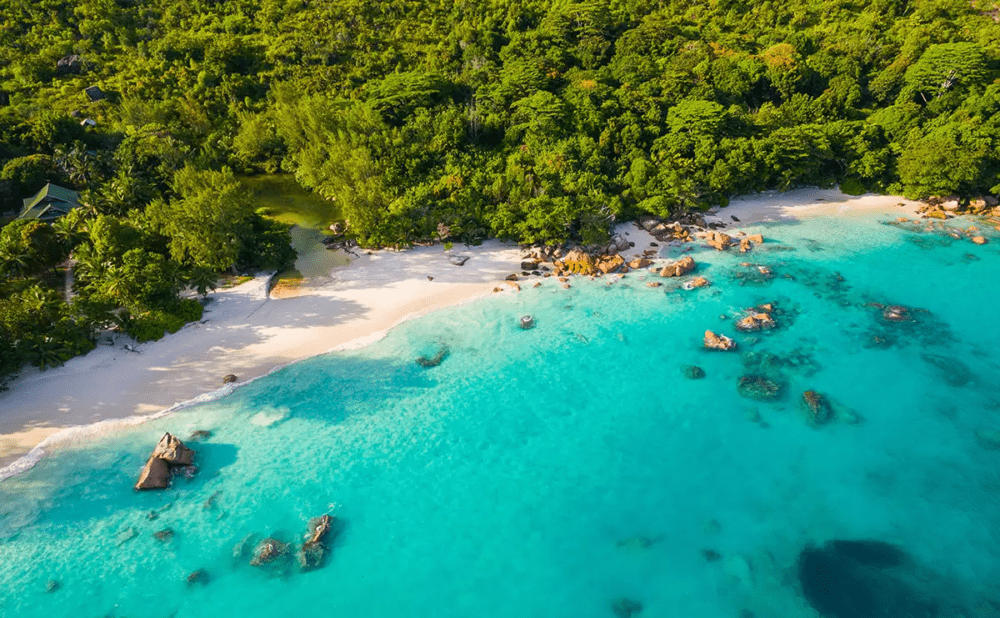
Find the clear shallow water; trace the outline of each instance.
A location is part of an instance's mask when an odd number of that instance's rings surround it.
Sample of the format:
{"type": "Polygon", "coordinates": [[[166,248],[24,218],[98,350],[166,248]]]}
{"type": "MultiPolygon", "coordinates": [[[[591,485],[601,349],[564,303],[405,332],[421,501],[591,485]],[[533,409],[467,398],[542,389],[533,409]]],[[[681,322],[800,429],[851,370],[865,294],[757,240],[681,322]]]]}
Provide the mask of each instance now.
{"type": "Polygon", "coordinates": [[[982,247],[936,234],[918,234],[868,220],[818,220],[762,228],[768,249],[744,256],[697,249],[692,254],[714,287],[693,291],[649,287],[637,272],[616,283],[576,280],[568,291],[548,279],[542,287],[443,311],[403,325],[373,347],[306,360],[237,390],[235,394],[50,457],[28,473],[0,484],[0,615],[5,616],[488,616],[614,617],[609,603],[620,596],[640,600],[646,616],[815,616],[800,593],[796,565],[802,547],[835,539],[876,539],[897,544],[913,557],[919,588],[945,605],[979,609],[999,600],[1000,451],[982,448],[976,430],[1000,430],[999,242],[982,247]],[[347,523],[324,569],[278,576],[233,559],[233,547],[250,533],[299,541],[310,518],[328,511],[347,523]],[[197,450],[202,474],[165,492],[137,494],[130,489],[150,450],[165,430],[185,438],[196,428],[214,432],[197,450]],[[743,352],[767,352],[797,362],[772,371],[785,385],[783,398],[773,403],[742,398],[736,388],[746,356],[700,349],[705,328],[736,336],[743,352]],[[798,402],[805,389],[818,389],[859,420],[810,427],[798,402]],[[781,328],[762,335],[736,335],[731,321],[740,308],[776,300],[781,328]],[[869,302],[890,302],[925,309],[910,326],[886,325],[869,302]],[[747,281],[743,260],[771,266],[775,279],[747,281]],[[432,356],[445,343],[451,355],[430,370],[412,361],[421,354],[432,356]],[[187,586],[185,576],[201,567],[213,577],[207,585],[187,586]],[[688,381],[681,368],[691,363],[705,368],[705,380],[688,381]],[[538,327],[522,332],[516,318],[535,314],[538,327]],[[176,534],[163,544],[151,534],[170,526],[176,534]],[[46,581],[60,581],[61,589],[46,594],[46,581]],[[647,549],[628,538],[654,539],[647,549]]]}

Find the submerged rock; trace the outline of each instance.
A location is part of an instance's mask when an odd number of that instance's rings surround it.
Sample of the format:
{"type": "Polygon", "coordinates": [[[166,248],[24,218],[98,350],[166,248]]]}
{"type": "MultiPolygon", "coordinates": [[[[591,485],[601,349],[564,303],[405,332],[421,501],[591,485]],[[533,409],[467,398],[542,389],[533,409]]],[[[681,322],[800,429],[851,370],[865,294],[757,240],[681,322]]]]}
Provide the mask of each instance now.
{"type": "Polygon", "coordinates": [[[298,553],[298,559],[300,567],[304,572],[322,566],[329,551],[324,540],[334,529],[335,519],[325,514],[309,521],[308,531],[303,544],[298,553]]]}
{"type": "Polygon", "coordinates": [[[282,560],[287,557],[289,549],[289,544],[280,541],[272,537],[268,537],[259,543],[253,551],[253,555],[250,561],[250,566],[262,566],[282,560]]]}
{"type": "Polygon", "coordinates": [[[686,378],[691,379],[700,379],[704,378],[706,374],[704,370],[697,366],[692,365],[688,365],[683,368],[683,372],[686,378]]]}
{"type": "Polygon", "coordinates": [[[210,439],[213,435],[212,431],[206,430],[195,430],[189,437],[189,441],[199,442],[210,439]]]}
{"type": "Polygon", "coordinates": [[[209,582],[211,578],[207,571],[203,569],[199,569],[189,574],[186,579],[186,582],[189,586],[197,584],[205,585],[209,582]]]}
{"type": "Polygon", "coordinates": [[[802,400],[802,406],[810,423],[814,425],[820,425],[824,424],[833,418],[833,411],[827,398],[821,394],[813,390],[808,390],[803,393],[802,400]]]}
{"type": "Polygon", "coordinates": [[[46,582],[45,589],[45,593],[52,593],[58,590],[61,586],[59,582],[55,580],[50,580],[46,582]]]}
{"type": "Polygon", "coordinates": [[[890,305],[885,307],[882,312],[882,318],[887,321],[892,322],[908,322],[913,320],[910,314],[910,311],[907,307],[899,305],[890,305]]]}
{"type": "Polygon", "coordinates": [[[416,362],[423,367],[434,367],[439,365],[447,358],[450,353],[448,346],[441,346],[438,351],[434,356],[429,358],[423,355],[417,358],[416,362]]]}
{"type": "Polygon", "coordinates": [[[611,610],[617,618],[628,618],[643,611],[643,606],[641,602],[623,597],[614,600],[611,604],[611,610]]]}
{"type": "Polygon", "coordinates": [[[149,458],[135,486],[136,490],[162,489],[169,487],[173,468],[191,468],[193,463],[194,451],[183,444],[180,440],[169,433],[165,433],[149,458]]]}
{"type": "Polygon", "coordinates": [[[936,369],[939,376],[950,386],[961,387],[973,381],[973,375],[971,369],[963,362],[957,358],[927,353],[922,353],[921,358],[936,369]]]}
{"type": "Polygon", "coordinates": [[[174,531],[169,527],[162,530],[153,533],[154,538],[162,543],[165,543],[173,539],[174,531]]]}
{"type": "Polygon", "coordinates": [[[710,330],[706,330],[704,336],[704,340],[703,344],[705,348],[709,349],[726,351],[736,349],[736,342],[729,338],[723,335],[717,335],[710,330]]]}
{"type": "Polygon", "coordinates": [[[744,376],[739,379],[738,386],[738,391],[741,396],[757,400],[771,400],[777,398],[781,393],[781,384],[774,380],[761,376],[744,376]]]}

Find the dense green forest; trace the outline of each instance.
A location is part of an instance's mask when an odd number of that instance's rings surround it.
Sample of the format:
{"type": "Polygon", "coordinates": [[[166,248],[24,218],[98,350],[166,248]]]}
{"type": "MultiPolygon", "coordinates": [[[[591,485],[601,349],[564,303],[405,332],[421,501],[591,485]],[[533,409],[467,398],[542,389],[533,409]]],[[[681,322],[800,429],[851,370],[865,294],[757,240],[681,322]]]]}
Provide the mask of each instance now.
{"type": "Polygon", "coordinates": [[[293,259],[285,226],[258,215],[238,175],[291,172],[302,186],[335,203],[361,245],[402,245],[447,237],[469,242],[493,236],[528,242],[594,241],[606,235],[610,222],[648,212],[662,216],[721,203],[736,194],[801,185],[839,185],[848,192],[878,191],[917,197],[954,194],[964,197],[1000,192],[1000,7],[996,0],[744,0],[669,0],[432,2],[403,0],[6,0],[0,8],[0,208],[13,212],[48,180],[81,191],[86,206],[51,225],[28,220],[8,224],[0,234],[0,376],[30,360],[44,367],[91,348],[96,330],[115,323],[140,340],[155,338],[200,315],[198,302],[179,298],[181,288],[210,289],[218,272],[284,267],[293,259]],[[61,289],[59,266],[70,256],[77,261],[71,295],[61,289]],[[95,102],[82,91],[92,85],[105,95],[95,102]]]}

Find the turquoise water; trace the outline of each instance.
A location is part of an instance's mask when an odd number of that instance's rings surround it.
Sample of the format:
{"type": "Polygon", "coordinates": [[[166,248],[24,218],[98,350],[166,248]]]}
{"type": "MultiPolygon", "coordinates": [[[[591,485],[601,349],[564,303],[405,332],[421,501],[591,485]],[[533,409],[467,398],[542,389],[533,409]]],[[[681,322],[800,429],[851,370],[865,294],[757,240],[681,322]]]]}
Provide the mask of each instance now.
{"type": "Polygon", "coordinates": [[[758,228],[769,242],[747,256],[695,248],[691,253],[714,286],[694,291],[645,286],[647,273],[633,273],[615,284],[577,279],[567,291],[554,282],[443,311],[402,325],[372,347],[305,360],[237,390],[234,394],[51,456],[27,473],[0,484],[0,616],[60,616],[535,616],[610,617],[614,598],[640,600],[643,616],[766,617],[816,615],[801,594],[796,565],[802,548],[832,539],[876,539],[898,545],[912,557],[918,588],[942,607],[941,615],[989,615],[1000,599],[1000,452],[976,433],[1000,430],[999,241],[981,247],[937,232],[914,232],[867,219],[818,219],[758,228]],[[299,543],[311,517],[330,512],[345,524],[323,569],[306,573],[256,568],[234,557],[234,547],[251,533],[299,543]],[[214,433],[195,447],[202,472],[164,492],[136,493],[130,488],[155,442],[165,430],[184,438],[200,428],[214,433]],[[777,302],[779,330],[739,335],[732,325],[742,307],[777,302]],[[763,402],[739,396],[737,380],[749,373],[764,373],[784,384],[780,400],[763,402]],[[798,402],[804,390],[815,389],[837,404],[838,417],[822,427],[811,427],[798,402]],[[700,347],[705,328],[735,337],[741,346],[738,352],[707,352],[700,347]],[[890,325],[870,303],[904,304],[916,321],[890,325]],[[412,361],[419,355],[433,356],[442,344],[451,352],[440,366],[425,369],[412,361]],[[187,585],[185,578],[198,568],[212,576],[207,584],[187,585]],[[740,262],[769,265],[775,276],[768,280],[740,262]],[[536,315],[537,327],[521,331],[516,320],[525,313],[536,315]],[[707,377],[689,381],[682,367],[695,364],[707,377]],[[151,535],[169,526],[176,534],[165,544],[151,535]],[[762,369],[763,352],[780,357],[762,369]]]}

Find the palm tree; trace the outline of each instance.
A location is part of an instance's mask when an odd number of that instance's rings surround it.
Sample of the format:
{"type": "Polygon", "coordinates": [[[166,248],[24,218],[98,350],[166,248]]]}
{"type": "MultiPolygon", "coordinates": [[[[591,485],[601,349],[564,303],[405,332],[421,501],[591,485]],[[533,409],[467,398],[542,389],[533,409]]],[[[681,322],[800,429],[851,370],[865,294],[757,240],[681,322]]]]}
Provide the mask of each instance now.
{"type": "Polygon", "coordinates": [[[188,285],[195,287],[199,295],[203,297],[207,296],[209,290],[215,291],[217,285],[218,277],[217,273],[208,268],[200,267],[196,267],[192,271],[188,279],[188,285]]]}
{"type": "Polygon", "coordinates": [[[33,265],[31,257],[31,252],[27,246],[22,243],[5,243],[0,248],[0,271],[4,276],[11,277],[23,278],[30,274],[33,269],[33,265]]]}

